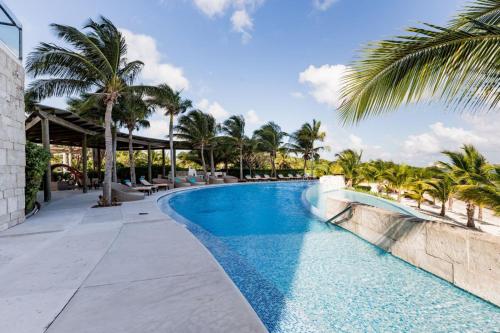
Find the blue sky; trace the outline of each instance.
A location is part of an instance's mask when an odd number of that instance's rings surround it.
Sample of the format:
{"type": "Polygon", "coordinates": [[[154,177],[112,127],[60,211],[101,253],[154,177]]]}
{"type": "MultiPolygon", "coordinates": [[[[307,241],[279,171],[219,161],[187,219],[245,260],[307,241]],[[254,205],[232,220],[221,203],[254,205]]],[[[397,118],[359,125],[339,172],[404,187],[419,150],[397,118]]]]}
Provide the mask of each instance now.
{"type": "MultiPolygon", "coordinates": [[[[500,163],[500,121],[498,114],[462,115],[447,111],[439,104],[409,105],[396,112],[367,120],[355,126],[341,127],[334,108],[338,103],[337,91],[342,70],[351,62],[357,51],[367,42],[400,34],[405,27],[425,22],[443,24],[464,4],[464,0],[196,0],[103,1],[85,0],[46,0],[42,7],[36,0],[4,1],[24,24],[24,41],[25,55],[40,41],[55,41],[48,26],[52,22],[81,26],[86,19],[101,14],[109,18],[122,29],[130,45],[129,57],[142,59],[146,65],[141,80],[150,83],[169,82],[174,88],[181,89],[202,109],[213,114],[221,120],[230,114],[243,114],[247,119],[249,133],[263,123],[272,120],[281,125],[285,131],[292,132],[306,121],[321,120],[327,133],[327,143],[332,149],[323,156],[330,158],[343,148],[363,149],[366,158],[386,158],[424,166],[441,157],[439,151],[446,149],[457,149],[464,141],[476,144],[492,162],[500,163]]],[[[160,113],[152,117],[152,129],[141,131],[143,135],[162,137],[167,133],[167,121],[160,113]]],[[[45,103],[63,107],[64,101],[52,99],[45,103]]]]}

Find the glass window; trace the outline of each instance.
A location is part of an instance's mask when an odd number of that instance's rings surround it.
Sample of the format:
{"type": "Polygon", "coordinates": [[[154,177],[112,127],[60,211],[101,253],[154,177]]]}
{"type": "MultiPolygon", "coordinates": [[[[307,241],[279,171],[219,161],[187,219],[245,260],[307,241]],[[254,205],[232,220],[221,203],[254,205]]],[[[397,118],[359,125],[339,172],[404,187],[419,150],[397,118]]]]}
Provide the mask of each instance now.
{"type": "Polygon", "coordinates": [[[19,59],[22,59],[22,26],[16,18],[13,13],[11,13],[4,3],[0,0],[0,43],[4,44],[7,48],[11,50],[19,59]]]}

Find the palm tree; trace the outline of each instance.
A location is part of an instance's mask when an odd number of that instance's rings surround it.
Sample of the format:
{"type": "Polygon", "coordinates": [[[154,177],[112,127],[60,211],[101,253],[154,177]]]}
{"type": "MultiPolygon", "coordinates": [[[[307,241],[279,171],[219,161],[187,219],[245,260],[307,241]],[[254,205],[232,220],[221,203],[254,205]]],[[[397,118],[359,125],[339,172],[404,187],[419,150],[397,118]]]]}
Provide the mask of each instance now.
{"type": "Polygon", "coordinates": [[[270,123],[265,124],[254,132],[254,138],[258,143],[258,147],[261,151],[269,153],[271,164],[272,171],[271,173],[272,177],[276,177],[276,168],[275,161],[278,151],[283,147],[283,143],[284,139],[288,134],[282,131],[280,126],[273,122],[268,122],[270,123]]]}
{"type": "MultiPolygon", "coordinates": [[[[174,118],[188,111],[192,108],[192,100],[181,98],[181,92],[172,90],[167,84],[159,84],[157,92],[147,101],[154,107],[165,109],[165,115],[169,117],[169,136],[170,156],[170,160],[175,162],[174,139],[174,118]]],[[[175,173],[175,165],[171,162],[171,168],[172,182],[174,181],[175,173]]]]}
{"type": "Polygon", "coordinates": [[[222,124],[222,130],[228,137],[238,150],[239,154],[240,181],[243,179],[243,149],[247,138],[245,134],[245,118],[241,115],[237,116],[233,115],[222,124]]]}
{"type": "MultiPolygon", "coordinates": [[[[290,142],[288,146],[293,153],[301,155],[304,160],[303,172],[306,173],[307,161],[312,160],[313,161],[319,159],[319,151],[320,151],[326,148],[322,146],[315,147],[316,140],[317,141],[323,142],[327,133],[321,131],[321,122],[314,119],[313,120],[312,124],[308,123],[304,123],[299,130],[293,133],[290,137],[290,142]]],[[[314,175],[314,161],[311,166],[311,175],[314,175]]]]}
{"type": "Polygon", "coordinates": [[[433,198],[437,198],[441,204],[441,208],[440,215],[445,217],[446,213],[446,203],[450,198],[453,192],[453,183],[449,175],[444,172],[442,175],[426,182],[428,186],[428,192],[433,198]]]}
{"type": "Polygon", "coordinates": [[[482,205],[483,203],[477,196],[475,189],[479,188],[490,177],[491,168],[483,155],[479,153],[475,147],[471,145],[463,145],[462,152],[446,151],[442,152],[451,160],[451,163],[439,162],[443,167],[450,172],[457,181],[456,190],[456,197],[466,202],[467,226],[473,228],[475,227],[474,214],[475,208],[475,204],[482,205]]]}
{"type": "MultiPolygon", "coordinates": [[[[207,172],[205,158],[205,149],[208,148],[212,149],[217,132],[217,128],[215,119],[211,114],[206,114],[199,110],[193,110],[179,118],[178,124],[175,128],[176,134],[177,137],[190,143],[196,148],[200,149],[203,171],[206,176],[207,172]]],[[[211,155],[211,166],[213,169],[213,152],[211,155]]]]}
{"type": "Polygon", "coordinates": [[[417,202],[417,208],[420,209],[423,202],[426,201],[425,195],[428,191],[429,189],[427,183],[422,180],[419,180],[415,179],[411,184],[409,187],[409,191],[405,194],[406,197],[413,200],[417,202]]]}
{"type": "Polygon", "coordinates": [[[411,173],[410,175],[411,170],[408,166],[403,164],[401,165],[395,164],[392,168],[387,170],[385,174],[385,178],[389,183],[392,188],[397,192],[397,201],[400,202],[403,194],[403,190],[405,186],[409,184],[411,173]]]}
{"type": "Polygon", "coordinates": [[[480,204],[492,209],[496,215],[500,215],[500,166],[494,167],[490,176],[488,179],[484,179],[480,184],[476,185],[463,186],[461,189],[461,193],[466,197],[470,198],[474,201],[480,204]]]}
{"type": "Polygon", "coordinates": [[[425,28],[408,28],[409,35],[373,43],[363,50],[360,59],[354,62],[344,77],[341,92],[343,101],[339,109],[340,115],[344,122],[357,122],[371,115],[375,115],[395,109],[401,105],[435,97],[441,98],[447,105],[475,110],[481,107],[495,109],[500,100],[499,85],[500,69],[498,58],[500,51],[500,2],[496,0],[476,0],[462,12],[446,28],[426,23],[425,28]]]}
{"type": "Polygon", "coordinates": [[[148,119],[154,111],[146,104],[141,94],[135,94],[131,93],[129,94],[124,94],[119,100],[119,104],[121,105],[122,113],[120,121],[121,125],[127,128],[128,132],[129,161],[130,169],[130,177],[132,185],[136,183],[136,178],[133,145],[133,131],[142,128],[146,128],[150,126],[148,119]]]}
{"type": "Polygon", "coordinates": [[[361,182],[362,178],[362,166],[361,161],[362,155],[362,151],[358,152],[351,149],[347,149],[337,154],[336,155],[337,159],[337,163],[342,169],[345,180],[346,186],[347,188],[351,188],[355,186],[361,182]]]}
{"type": "Polygon", "coordinates": [[[82,31],[70,26],[52,24],[51,27],[66,46],[60,46],[50,43],[41,43],[28,57],[26,63],[27,72],[36,78],[41,77],[30,84],[30,90],[36,93],[38,99],[56,96],[70,96],[74,94],[93,92],[106,106],[104,118],[105,134],[106,162],[103,192],[103,201],[107,204],[111,204],[111,186],[113,151],[111,127],[113,107],[122,93],[147,88],[132,86],[134,80],[144,65],[141,61],[128,62],[126,58],[127,46],[124,38],[120,32],[110,20],[100,16],[98,22],[90,19],[84,26],[82,31]]]}

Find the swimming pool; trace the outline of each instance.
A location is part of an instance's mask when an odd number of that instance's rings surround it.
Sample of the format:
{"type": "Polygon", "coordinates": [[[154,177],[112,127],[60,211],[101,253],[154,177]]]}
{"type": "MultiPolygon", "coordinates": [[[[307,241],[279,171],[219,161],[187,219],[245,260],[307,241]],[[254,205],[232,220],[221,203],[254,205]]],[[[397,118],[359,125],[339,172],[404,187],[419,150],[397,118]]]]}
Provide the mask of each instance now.
{"type": "Polygon", "coordinates": [[[321,184],[316,184],[309,187],[304,193],[304,199],[314,207],[314,213],[323,218],[330,218],[324,215],[324,205],[326,196],[345,201],[357,202],[395,212],[401,214],[418,217],[419,218],[429,220],[433,220],[434,218],[428,215],[419,212],[409,207],[400,204],[396,202],[391,201],[371,195],[344,189],[332,190],[327,191],[323,190],[321,184]]]}
{"type": "Polygon", "coordinates": [[[500,312],[499,308],[455,287],[447,282],[408,264],[336,226],[325,224],[306,210],[300,196],[311,184],[286,182],[216,187],[210,187],[168,195],[158,202],[164,212],[175,214],[211,252],[251,304],[270,332],[494,332],[500,327],[500,312]]]}

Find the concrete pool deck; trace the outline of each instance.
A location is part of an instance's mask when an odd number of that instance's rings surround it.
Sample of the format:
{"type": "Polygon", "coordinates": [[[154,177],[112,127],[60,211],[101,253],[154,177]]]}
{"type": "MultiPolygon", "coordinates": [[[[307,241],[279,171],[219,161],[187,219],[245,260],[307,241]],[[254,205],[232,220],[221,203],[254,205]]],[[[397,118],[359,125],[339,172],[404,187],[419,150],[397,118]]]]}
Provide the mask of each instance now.
{"type": "Polygon", "coordinates": [[[126,203],[119,207],[90,209],[100,192],[94,191],[86,194],[72,194],[54,201],[24,223],[0,233],[0,312],[2,316],[0,332],[24,333],[49,332],[104,332],[268,332],[244,297],[208,251],[186,228],[161,212],[156,202],[165,192],[155,194],[142,201],[126,203]]]}

